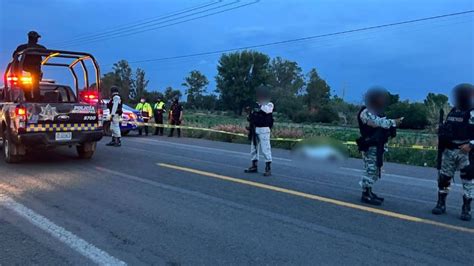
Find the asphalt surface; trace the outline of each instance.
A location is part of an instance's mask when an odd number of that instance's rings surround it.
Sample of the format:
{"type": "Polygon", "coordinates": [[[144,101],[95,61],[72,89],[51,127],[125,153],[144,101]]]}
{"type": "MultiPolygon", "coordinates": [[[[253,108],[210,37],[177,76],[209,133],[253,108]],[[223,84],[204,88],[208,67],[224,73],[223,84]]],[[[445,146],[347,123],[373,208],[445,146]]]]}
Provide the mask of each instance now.
{"type": "Polygon", "coordinates": [[[51,151],[40,151],[30,155],[22,164],[7,164],[0,160],[0,265],[25,264],[50,265],[76,264],[189,265],[201,264],[212,265],[242,264],[365,265],[405,264],[454,265],[474,265],[474,222],[464,222],[459,219],[462,198],[459,178],[448,198],[448,214],[434,217],[431,212],[436,196],[436,169],[390,164],[386,164],[384,176],[374,190],[386,198],[382,207],[373,207],[360,203],[360,191],[358,184],[362,164],[360,160],[351,159],[338,166],[325,162],[303,160],[288,151],[274,149],[273,177],[264,177],[260,174],[244,174],[243,170],[249,162],[247,145],[216,142],[194,139],[158,137],[131,137],[124,138],[122,148],[106,147],[107,138],[98,144],[98,149],[92,160],[78,160],[74,149],[62,148],[51,151]]]}

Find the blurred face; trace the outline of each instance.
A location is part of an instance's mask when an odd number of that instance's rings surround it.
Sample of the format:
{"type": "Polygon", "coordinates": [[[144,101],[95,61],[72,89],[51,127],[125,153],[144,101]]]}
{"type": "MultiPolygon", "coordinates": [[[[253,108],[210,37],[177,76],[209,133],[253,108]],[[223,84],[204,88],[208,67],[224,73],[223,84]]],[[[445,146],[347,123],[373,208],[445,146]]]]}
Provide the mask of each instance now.
{"type": "Polygon", "coordinates": [[[141,103],[145,103],[145,99],[143,97],[140,101],[141,103]]]}

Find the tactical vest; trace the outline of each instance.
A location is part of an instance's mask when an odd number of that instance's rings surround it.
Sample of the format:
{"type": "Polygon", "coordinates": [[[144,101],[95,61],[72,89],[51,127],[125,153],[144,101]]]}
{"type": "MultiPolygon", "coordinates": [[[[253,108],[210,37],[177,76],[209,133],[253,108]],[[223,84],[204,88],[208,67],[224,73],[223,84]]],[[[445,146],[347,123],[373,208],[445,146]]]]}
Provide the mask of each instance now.
{"type": "Polygon", "coordinates": [[[446,140],[453,142],[454,141],[468,141],[472,139],[474,134],[474,126],[469,123],[470,118],[470,114],[474,109],[466,110],[461,110],[457,108],[453,108],[449,113],[446,118],[443,128],[444,128],[445,136],[446,140]]]}
{"type": "MultiPolygon", "coordinates": [[[[121,115],[122,115],[123,112],[122,107],[122,101],[121,99],[117,107],[116,114],[121,115]]],[[[111,114],[113,107],[113,97],[116,95],[113,95],[107,104],[107,108],[108,108],[111,114]]]]}
{"type": "Polygon", "coordinates": [[[377,131],[377,128],[373,127],[370,126],[364,123],[363,122],[361,118],[361,113],[368,108],[365,106],[364,105],[358,113],[357,117],[359,128],[360,133],[363,139],[364,138],[369,138],[375,135],[377,131]]]}
{"type": "Polygon", "coordinates": [[[251,114],[251,118],[252,122],[255,126],[256,127],[267,127],[272,128],[274,123],[273,114],[271,113],[265,113],[264,111],[260,110],[258,112],[254,112],[251,114]]]}

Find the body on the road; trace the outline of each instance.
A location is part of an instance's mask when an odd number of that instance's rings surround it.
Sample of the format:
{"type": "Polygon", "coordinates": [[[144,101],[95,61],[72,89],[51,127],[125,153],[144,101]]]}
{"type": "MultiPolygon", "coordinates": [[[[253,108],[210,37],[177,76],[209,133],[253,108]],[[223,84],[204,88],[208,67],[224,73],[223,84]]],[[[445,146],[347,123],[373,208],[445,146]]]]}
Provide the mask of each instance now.
{"type": "Polygon", "coordinates": [[[439,215],[446,212],[446,200],[452,180],[456,171],[460,171],[463,188],[463,203],[462,212],[460,218],[468,222],[472,219],[471,212],[471,203],[474,196],[474,165],[470,164],[469,153],[474,149],[474,108],[473,104],[474,96],[474,88],[472,84],[460,84],[453,89],[453,93],[455,105],[453,109],[448,114],[444,123],[440,125],[439,132],[440,147],[442,152],[441,163],[438,176],[438,199],[436,207],[432,210],[433,214],[439,215]]]}
{"type": "Polygon", "coordinates": [[[251,142],[251,152],[250,152],[252,163],[252,165],[244,172],[251,173],[257,172],[258,168],[258,161],[261,153],[263,154],[265,161],[265,176],[271,176],[271,168],[272,158],[270,138],[271,136],[271,129],[273,125],[273,116],[274,104],[270,100],[270,95],[269,88],[265,86],[260,86],[257,90],[257,102],[254,108],[249,109],[249,113],[248,118],[249,124],[248,128],[249,132],[249,139],[251,142]]]}

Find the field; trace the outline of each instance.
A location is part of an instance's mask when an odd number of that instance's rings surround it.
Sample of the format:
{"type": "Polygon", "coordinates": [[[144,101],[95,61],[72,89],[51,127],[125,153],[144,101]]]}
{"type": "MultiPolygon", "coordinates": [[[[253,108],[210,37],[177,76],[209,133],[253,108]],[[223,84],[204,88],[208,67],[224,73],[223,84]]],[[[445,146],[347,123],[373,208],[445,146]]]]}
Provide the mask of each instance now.
{"type": "MultiPolygon", "coordinates": [[[[436,151],[432,149],[437,146],[437,139],[436,135],[420,131],[399,130],[396,137],[389,142],[389,151],[386,155],[386,160],[388,161],[414,165],[429,166],[434,166],[436,162],[436,151]]],[[[303,143],[318,137],[328,137],[341,143],[352,142],[360,136],[357,128],[345,127],[317,124],[300,124],[285,122],[276,122],[272,132],[272,137],[277,138],[303,139],[303,143]]],[[[185,115],[185,125],[190,126],[204,128],[210,128],[229,132],[245,134],[247,132],[245,128],[247,124],[245,117],[241,117],[217,113],[191,112],[187,111],[185,115]]],[[[223,141],[243,143],[247,142],[247,138],[239,136],[195,130],[187,130],[183,133],[189,137],[204,138],[223,141]]],[[[271,142],[273,146],[282,148],[293,149],[299,142],[279,140],[271,142]]],[[[347,151],[350,157],[361,157],[355,145],[347,145],[347,151]]]]}

